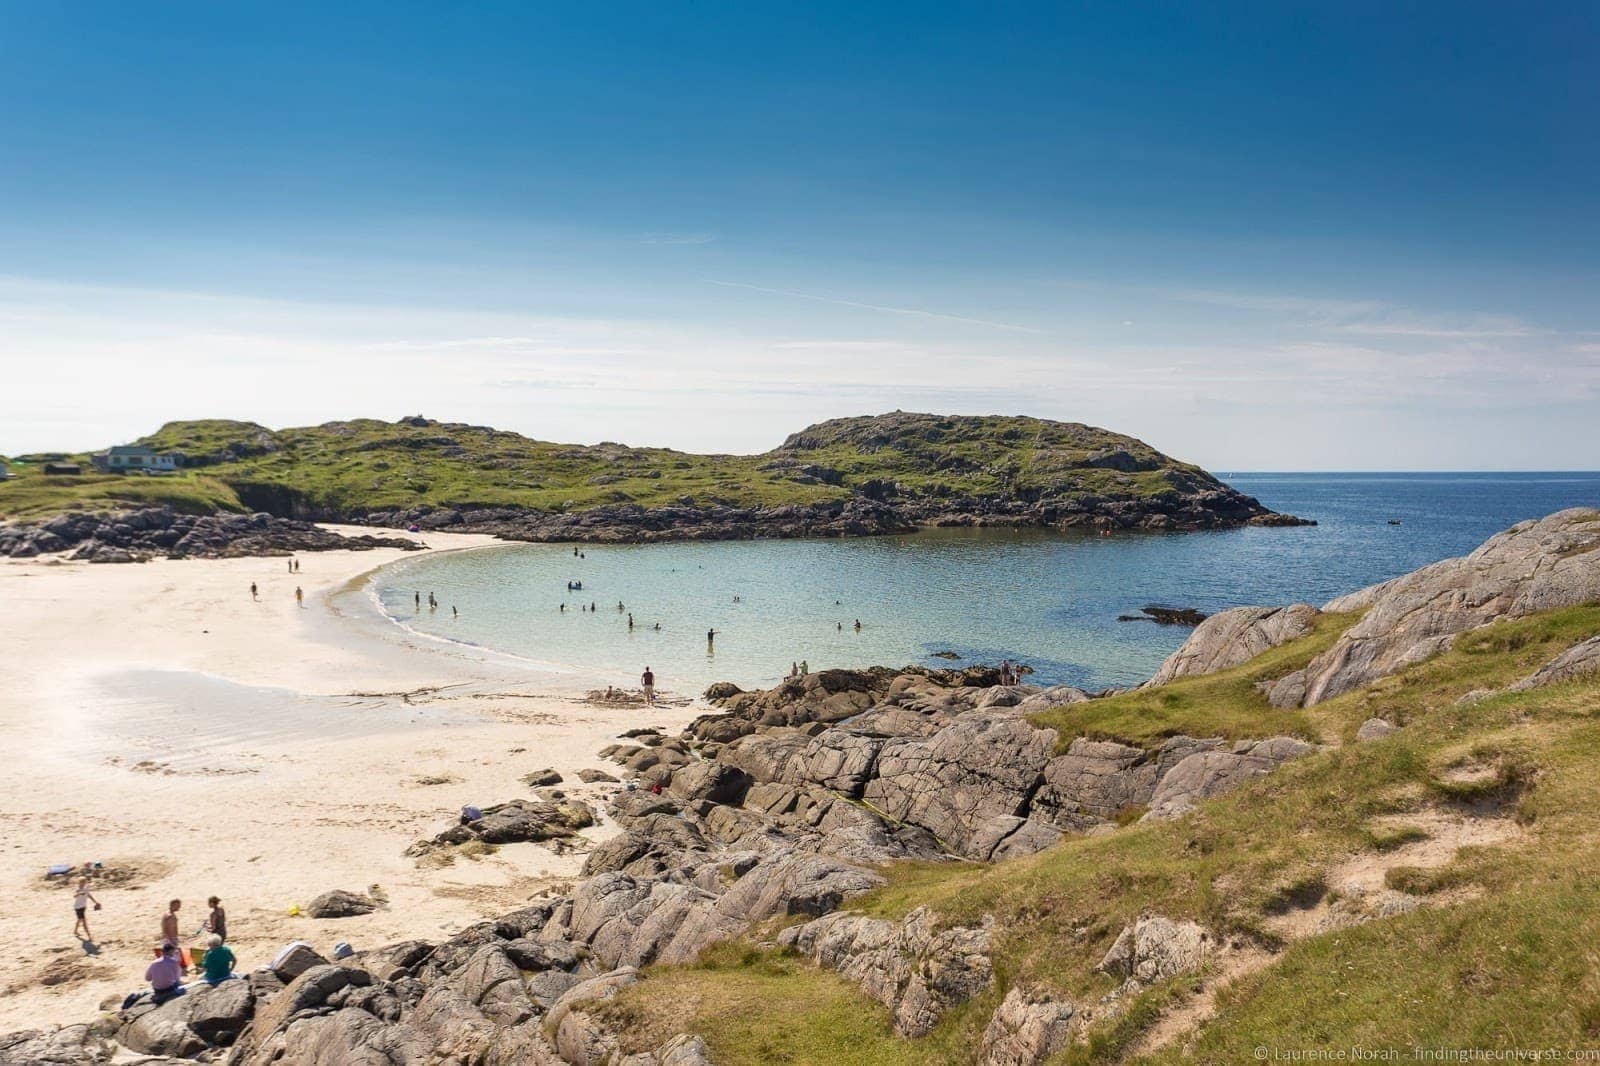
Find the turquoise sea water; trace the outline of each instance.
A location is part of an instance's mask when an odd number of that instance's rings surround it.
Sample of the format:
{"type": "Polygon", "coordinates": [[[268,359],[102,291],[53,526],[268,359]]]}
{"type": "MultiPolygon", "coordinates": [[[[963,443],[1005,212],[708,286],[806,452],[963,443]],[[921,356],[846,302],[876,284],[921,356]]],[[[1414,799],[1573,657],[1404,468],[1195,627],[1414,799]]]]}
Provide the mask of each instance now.
{"type": "Polygon", "coordinates": [[[606,683],[633,684],[649,664],[666,690],[692,694],[717,679],[748,686],[772,683],[803,658],[814,669],[837,666],[951,664],[933,652],[956,652],[955,665],[1011,658],[1033,666],[1036,681],[1096,688],[1142,681],[1187,635],[1186,629],[1116,619],[1150,602],[1196,607],[1208,612],[1243,604],[1322,603],[1331,597],[1465,551],[1517,521],[1571,506],[1600,506],[1600,474],[1236,474],[1224,479],[1275,509],[1318,519],[1318,527],[1104,537],[1027,531],[935,530],[904,537],[837,540],[719,542],[584,548],[581,560],[563,545],[519,545],[411,558],[380,572],[373,588],[384,610],[399,623],[435,636],[496,649],[606,683]],[[566,582],[582,580],[583,592],[567,592],[566,582]],[[427,609],[431,591],[441,607],[427,609]]]}

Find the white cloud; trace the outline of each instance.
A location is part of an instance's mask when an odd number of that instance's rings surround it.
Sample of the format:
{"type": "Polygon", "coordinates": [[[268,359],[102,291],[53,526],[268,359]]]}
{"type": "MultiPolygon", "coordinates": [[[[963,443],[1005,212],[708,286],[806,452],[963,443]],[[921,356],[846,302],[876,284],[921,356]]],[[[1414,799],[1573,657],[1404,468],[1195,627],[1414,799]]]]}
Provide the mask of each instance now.
{"type": "Polygon", "coordinates": [[[1045,330],[1032,327],[957,314],[916,308],[875,304],[848,299],[800,292],[708,278],[704,279],[710,284],[768,294],[890,314],[921,317],[1014,332],[1033,334],[1044,334],[1045,330]]]}

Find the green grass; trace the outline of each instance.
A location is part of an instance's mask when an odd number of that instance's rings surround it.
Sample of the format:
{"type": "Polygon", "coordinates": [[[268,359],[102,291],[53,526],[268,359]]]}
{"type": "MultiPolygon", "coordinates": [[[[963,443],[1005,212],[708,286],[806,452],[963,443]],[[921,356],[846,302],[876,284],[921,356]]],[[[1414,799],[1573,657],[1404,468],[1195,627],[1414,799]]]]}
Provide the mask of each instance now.
{"type": "MultiPolygon", "coordinates": [[[[838,420],[807,428],[770,452],[754,455],[702,455],[617,444],[582,446],[544,442],[484,427],[410,420],[392,423],[366,419],[273,431],[252,423],[212,420],[169,423],[141,441],[161,450],[180,451],[202,476],[186,489],[119,490],[135,497],[126,502],[164,501],[163,491],[198,505],[219,496],[218,506],[342,515],[415,507],[513,507],[552,512],[583,510],[609,504],[770,506],[813,503],[862,493],[933,499],[974,497],[1035,499],[1142,498],[1217,486],[1215,479],[1127,437],[1091,427],[1012,417],[942,417],[898,414],[871,418],[838,420]],[[1108,454],[1128,471],[1105,468],[1108,454]]],[[[121,498],[91,485],[0,483],[0,514],[21,518],[102,505],[121,498]]]]}
{"type": "MultiPolygon", "coordinates": [[[[213,476],[190,472],[161,476],[115,475],[92,472],[76,475],[45,475],[39,462],[11,466],[14,477],[0,483],[0,519],[37,519],[68,511],[115,511],[162,504],[183,513],[205,514],[245,509],[233,489],[213,476]]],[[[82,463],[85,470],[91,470],[85,458],[82,463]]]]}
{"type": "Polygon", "coordinates": [[[626,1033],[626,1051],[650,1051],[678,1032],[697,1032],[707,1040],[713,1061],[720,1063],[790,1063],[847,1062],[870,1066],[908,1066],[927,1061],[929,1053],[953,1050],[936,1042],[910,1042],[894,1037],[887,1008],[863,998],[854,985],[832,973],[783,953],[740,945],[724,945],[707,951],[701,961],[692,966],[652,968],[646,981],[627,990],[598,1009],[610,1024],[626,1033]]]}
{"type": "Polygon", "coordinates": [[[1259,681],[1274,680],[1301,667],[1332,644],[1359,616],[1325,614],[1318,618],[1311,636],[1266,652],[1239,667],[1201,677],[1184,678],[1156,688],[1137,689],[1101,700],[1066,705],[1030,716],[1031,723],[1058,730],[1058,748],[1064,751],[1075,737],[1105,739],[1152,748],[1171,736],[1222,737],[1230,740],[1263,736],[1263,730],[1314,739],[1318,736],[1311,719],[1301,710],[1273,710],[1255,686],[1259,681]]]}
{"type": "MultiPolygon", "coordinates": [[[[1498,803],[1525,828],[1522,836],[1501,846],[1464,848],[1442,868],[1394,867],[1390,883],[1435,901],[1416,912],[1302,940],[1220,998],[1218,1016],[1198,1033],[1193,1062],[1249,1061],[1254,1047],[1450,1046],[1593,1046],[1600,1038],[1600,971],[1593,946],[1600,929],[1600,742],[1600,678],[1459,704],[1466,691],[1504,686],[1600,628],[1600,605],[1502,622],[1462,637],[1453,651],[1295,716],[1266,707],[1250,682],[1291,668],[1325,646],[1347,620],[1330,619],[1313,635],[1225,675],[1179,683],[1188,699],[1168,704],[1140,692],[1107,715],[1083,717],[1081,705],[1049,712],[1050,722],[1085,723],[1111,736],[1147,744],[1179,731],[1264,736],[1297,723],[1310,735],[1348,739],[1359,722],[1378,713],[1406,727],[1377,742],[1343,745],[1289,764],[1175,822],[1135,824],[1114,833],[1071,838],[1037,855],[1000,864],[901,864],[885,869],[889,884],[850,905],[891,920],[926,905],[949,924],[997,919],[996,988],[914,1043],[893,1037],[880,1008],[809,963],[734,944],[702,966],[655,971],[625,1003],[662,1002],[657,1025],[704,1034],[719,1063],[971,1062],[990,1011],[1011,984],[1040,985],[1089,1006],[1115,986],[1094,968],[1122,927],[1144,913],[1194,919],[1228,938],[1276,950],[1275,916],[1323,898],[1334,866],[1353,856],[1388,853],[1422,836],[1395,828],[1389,819],[1431,806],[1498,803]],[[1467,769],[1471,790],[1452,787],[1467,769]]],[[[1182,978],[1140,993],[1121,1012],[1102,1013],[1062,1062],[1109,1062],[1124,1057],[1164,1008],[1192,994],[1194,978],[1182,978]]],[[[1155,1058],[1179,1061],[1176,1047],[1155,1058]]]]}

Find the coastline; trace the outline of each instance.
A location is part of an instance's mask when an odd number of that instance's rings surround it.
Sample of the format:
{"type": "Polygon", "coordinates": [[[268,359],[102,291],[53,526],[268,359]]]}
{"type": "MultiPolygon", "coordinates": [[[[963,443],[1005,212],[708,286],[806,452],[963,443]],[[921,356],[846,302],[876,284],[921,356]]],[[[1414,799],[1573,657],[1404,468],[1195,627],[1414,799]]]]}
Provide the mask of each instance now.
{"type": "MultiPolygon", "coordinates": [[[[296,575],[281,558],[195,559],[117,566],[35,559],[0,561],[0,742],[13,757],[0,787],[0,881],[12,888],[13,903],[0,917],[0,1030],[80,1018],[138,986],[167,898],[182,898],[185,934],[200,924],[209,894],[222,896],[242,970],[263,964],[283,943],[302,938],[327,951],[337,939],[359,946],[447,933],[510,908],[576,872],[583,858],[531,844],[511,845],[475,861],[426,870],[402,853],[411,842],[445,827],[464,803],[488,804],[531,795],[519,776],[549,766],[564,774],[569,794],[595,797],[604,787],[578,784],[575,770],[600,764],[594,753],[622,730],[646,723],[676,729],[695,714],[694,707],[606,708],[580,702],[584,676],[547,672],[495,651],[418,634],[353,600],[402,550],[306,553],[296,575]],[[93,889],[105,909],[89,912],[98,955],[71,937],[70,890],[42,877],[49,864],[100,861],[127,880],[93,889]],[[391,903],[371,915],[328,922],[289,916],[289,908],[333,887],[362,891],[380,884],[391,903]],[[294,605],[295,585],[305,590],[305,608],[294,605]]],[[[435,551],[471,550],[498,543],[493,537],[428,533],[435,551]]],[[[596,841],[616,831],[604,822],[584,835],[596,841]]]]}

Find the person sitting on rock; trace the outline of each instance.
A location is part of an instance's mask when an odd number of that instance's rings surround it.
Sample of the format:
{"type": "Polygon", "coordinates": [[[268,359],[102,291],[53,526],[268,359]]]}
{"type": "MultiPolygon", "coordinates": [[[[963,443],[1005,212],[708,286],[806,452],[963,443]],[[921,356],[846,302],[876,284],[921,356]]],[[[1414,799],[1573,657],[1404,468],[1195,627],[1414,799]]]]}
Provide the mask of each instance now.
{"type": "Polygon", "coordinates": [[[216,985],[233,977],[233,972],[236,962],[236,956],[219,935],[213,933],[207,940],[208,948],[201,964],[204,979],[208,985],[216,985]]]}
{"type": "Polygon", "coordinates": [[[183,968],[178,956],[177,944],[170,940],[163,940],[160,950],[160,956],[146,968],[145,978],[151,985],[153,1003],[161,1003],[186,993],[182,982],[183,968]]]}

